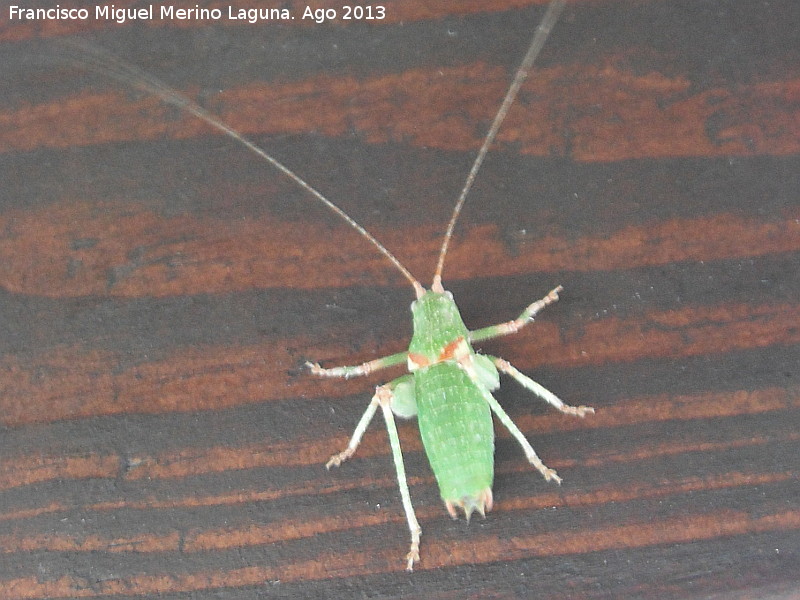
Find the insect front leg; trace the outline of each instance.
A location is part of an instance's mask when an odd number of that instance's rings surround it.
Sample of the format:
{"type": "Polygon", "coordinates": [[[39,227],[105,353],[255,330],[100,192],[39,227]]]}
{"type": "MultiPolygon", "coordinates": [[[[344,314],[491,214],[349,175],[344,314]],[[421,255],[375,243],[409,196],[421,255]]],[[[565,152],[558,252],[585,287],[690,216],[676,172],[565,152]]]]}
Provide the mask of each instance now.
{"type": "Polygon", "coordinates": [[[583,417],[587,414],[592,414],[595,412],[594,408],[582,405],[575,407],[566,404],[554,394],[535,381],[528,377],[522,373],[507,361],[498,357],[488,356],[499,371],[511,376],[524,387],[532,392],[550,404],[561,412],[565,414],[583,417]]]}
{"type": "Polygon", "coordinates": [[[305,363],[312,373],[319,376],[347,378],[366,375],[378,370],[407,362],[407,352],[401,352],[353,366],[342,366],[330,368],[323,368],[317,363],[307,362],[305,363]]]}
{"type": "Polygon", "coordinates": [[[517,332],[523,327],[532,321],[536,314],[549,305],[557,301],[559,298],[558,294],[563,291],[563,287],[559,285],[543,298],[529,305],[517,319],[503,323],[483,328],[470,332],[469,337],[471,342],[476,342],[517,332]]]}

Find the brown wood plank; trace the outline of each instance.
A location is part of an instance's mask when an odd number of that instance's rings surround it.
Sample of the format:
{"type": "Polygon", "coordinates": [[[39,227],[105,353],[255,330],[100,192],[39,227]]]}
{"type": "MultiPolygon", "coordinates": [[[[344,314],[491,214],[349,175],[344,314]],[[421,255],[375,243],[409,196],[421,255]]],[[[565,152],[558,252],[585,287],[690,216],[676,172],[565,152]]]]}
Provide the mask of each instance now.
{"type": "MultiPolygon", "coordinates": [[[[410,334],[408,285],[364,241],[281,176],[199,122],[105,76],[74,67],[55,43],[62,36],[90,40],[188,94],[262,145],[348,211],[427,284],[447,218],[476,150],[541,14],[544,2],[386,3],[387,20],[365,24],[289,22],[16,22],[0,19],[0,324],[0,598],[424,597],[429,598],[789,598],[800,594],[799,394],[800,294],[800,48],[795,41],[800,5],[790,0],[699,3],[605,0],[570,2],[479,175],[457,231],[444,275],[471,328],[510,318],[559,282],[567,288],[560,301],[519,335],[484,344],[573,404],[593,404],[598,414],[580,421],[556,414],[508,381],[497,396],[564,485],[549,485],[527,466],[513,438],[498,428],[494,510],[483,520],[452,522],[444,511],[413,423],[400,425],[412,495],[423,529],[422,560],[412,576],[402,571],[407,535],[385,432],[376,421],[352,461],[328,473],[323,462],[345,444],[374,387],[403,369],[361,380],[319,381],[303,372],[302,362],[351,363],[402,350],[410,334]]],[[[175,6],[223,7],[219,2],[175,2],[175,6]]]]}

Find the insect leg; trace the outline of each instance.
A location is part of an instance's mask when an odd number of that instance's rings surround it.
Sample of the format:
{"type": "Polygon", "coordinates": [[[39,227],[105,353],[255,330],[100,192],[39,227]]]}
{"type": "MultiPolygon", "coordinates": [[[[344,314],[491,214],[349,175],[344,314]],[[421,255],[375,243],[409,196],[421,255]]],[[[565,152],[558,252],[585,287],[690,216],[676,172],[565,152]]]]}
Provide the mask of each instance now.
{"type": "Polygon", "coordinates": [[[524,435],[519,429],[497,401],[487,390],[484,395],[491,408],[501,422],[521,445],[525,453],[528,462],[536,468],[547,481],[553,480],[560,485],[561,479],[555,470],[547,467],[538,456],[524,435]]]}
{"type": "Polygon", "coordinates": [[[326,464],[326,468],[329,469],[333,466],[338,466],[354,454],[366,430],[377,410],[379,403],[378,393],[376,392],[367,408],[363,414],[345,450],[334,455],[330,458],[326,464]]]}
{"type": "Polygon", "coordinates": [[[402,352],[372,360],[359,365],[351,366],[342,366],[330,368],[323,368],[318,363],[306,362],[306,365],[314,375],[329,377],[338,377],[347,379],[353,377],[366,375],[372,372],[406,362],[407,360],[407,352],[402,352]]]}
{"type": "Polygon", "coordinates": [[[509,375],[524,387],[532,392],[553,406],[561,412],[570,415],[581,417],[594,412],[594,408],[582,405],[577,407],[568,405],[551,392],[535,381],[525,375],[508,362],[503,359],[492,356],[488,356],[492,361],[499,371],[509,375]]]}
{"type": "Polygon", "coordinates": [[[375,395],[381,407],[386,424],[389,438],[404,510],[411,535],[411,543],[409,551],[406,557],[408,571],[412,571],[414,562],[419,560],[419,551],[421,528],[417,520],[412,504],[403,461],[399,438],[391,406],[393,399],[393,394],[388,385],[378,387],[375,395]]]}
{"type": "Polygon", "coordinates": [[[400,445],[399,438],[393,414],[392,405],[396,399],[392,390],[395,385],[405,385],[407,376],[398,379],[388,384],[379,386],[370,403],[359,422],[346,449],[330,458],[326,465],[329,470],[331,466],[338,466],[353,455],[379,406],[381,407],[386,424],[393,456],[399,486],[405,514],[411,534],[411,544],[409,552],[406,557],[407,563],[407,570],[412,571],[414,561],[419,561],[419,549],[421,529],[415,515],[410,496],[400,445]]]}
{"type": "Polygon", "coordinates": [[[535,315],[545,307],[555,302],[559,299],[558,293],[563,291],[563,287],[559,285],[543,298],[529,305],[517,319],[473,331],[469,335],[471,343],[518,332],[523,327],[532,321],[535,315]]]}
{"type": "Polygon", "coordinates": [[[557,475],[556,471],[547,467],[541,460],[523,434],[502,407],[485,386],[481,385],[481,381],[475,369],[474,360],[471,356],[466,356],[458,362],[481,392],[484,398],[492,410],[501,422],[509,431],[522,447],[529,463],[533,465],[542,475],[548,481],[553,480],[559,484],[561,483],[561,478],[557,475]]]}

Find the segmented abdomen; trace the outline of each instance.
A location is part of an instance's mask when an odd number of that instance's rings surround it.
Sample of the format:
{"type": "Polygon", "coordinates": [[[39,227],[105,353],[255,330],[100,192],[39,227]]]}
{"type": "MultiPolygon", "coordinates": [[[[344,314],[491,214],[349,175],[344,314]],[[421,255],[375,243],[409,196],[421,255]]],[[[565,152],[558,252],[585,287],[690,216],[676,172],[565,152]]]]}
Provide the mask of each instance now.
{"type": "Polygon", "coordinates": [[[477,387],[462,369],[452,362],[442,362],[414,373],[418,423],[425,449],[439,486],[442,499],[455,503],[470,498],[474,499],[487,488],[491,488],[493,477],[494,434],[490,408],[477,387]]]}

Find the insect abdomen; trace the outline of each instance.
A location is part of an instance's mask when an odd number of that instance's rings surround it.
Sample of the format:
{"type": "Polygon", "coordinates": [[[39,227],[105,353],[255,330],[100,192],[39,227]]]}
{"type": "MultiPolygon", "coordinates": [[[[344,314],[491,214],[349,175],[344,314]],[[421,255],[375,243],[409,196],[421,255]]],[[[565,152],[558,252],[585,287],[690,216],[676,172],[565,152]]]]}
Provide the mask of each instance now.
{"type": "Polygon", "coordinates": [[[490,408],[480,391],[459,366],[452,362],[441,362],[414,373],[419,429],[429,462],[437,480],[442,498],[448,506],[454,505],[463,506],[468,515],[474,509],[483,512],[485,498],[491,498],[491,488],[493,477],[494,434],[490,408]]]}

